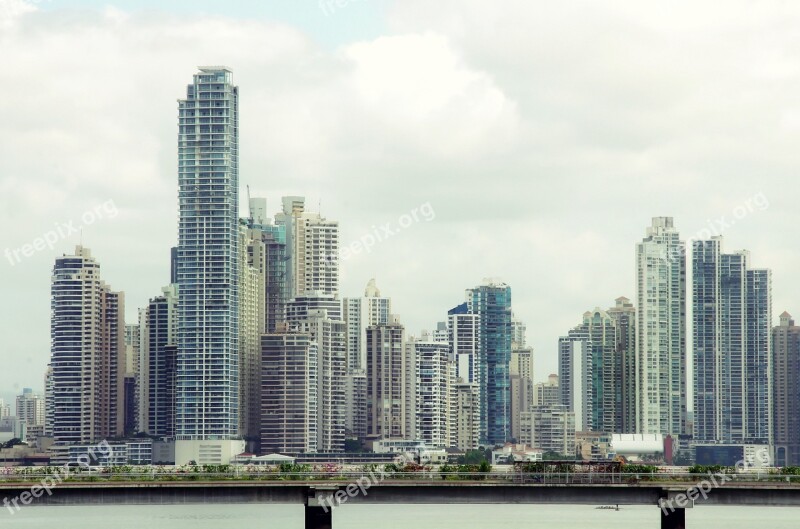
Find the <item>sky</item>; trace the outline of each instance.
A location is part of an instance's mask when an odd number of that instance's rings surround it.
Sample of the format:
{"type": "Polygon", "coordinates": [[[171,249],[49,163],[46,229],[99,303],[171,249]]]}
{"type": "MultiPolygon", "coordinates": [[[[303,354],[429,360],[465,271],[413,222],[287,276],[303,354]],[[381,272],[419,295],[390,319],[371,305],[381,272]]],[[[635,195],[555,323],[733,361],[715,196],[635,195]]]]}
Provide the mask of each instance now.
{"type": "Polygon", "coordinates": [[[619,295],[635,299],[634,252],[653,216],[672,216],[684,239],[722,232],[726,251],[749,249],[753,266],[773,269],[774,322],[783,310],[800,313],[799,249],[793,230],[800,221],[797,175],[800,148],[800,5],[787,1],[750,2],[679,1],[659,5],[626,0],[607,2],[363,0],[188,1],[0,0],[0,221],[1,351],[0,396],[11,397],[25,387],[41,388],[49,355],[50,275],[54,259],[83,242],[100,262],[102,277],[115,289],[125,291],[127,322],[169,282],[169,250],[177,240],[177,104],[199,65],[227,65],[241,91],[240,195],[265,196],[273,213],[284,195],[305,195],[310,208],[340,222],[342,243],[348,246],[388,227],[393,232],[368,250],[354,251],[342,263],[342,296],[358,296],[372,277],[412,335],[431,327],[464,299],[464,290],[493,277],[510,284],[515,316],[526,323],[538,382],[556,370],[557,339],[580,322],[583,311],[611,306],[619,295]],[[25,257],[18,250],[48,236],[53,240],[25,257]]]}

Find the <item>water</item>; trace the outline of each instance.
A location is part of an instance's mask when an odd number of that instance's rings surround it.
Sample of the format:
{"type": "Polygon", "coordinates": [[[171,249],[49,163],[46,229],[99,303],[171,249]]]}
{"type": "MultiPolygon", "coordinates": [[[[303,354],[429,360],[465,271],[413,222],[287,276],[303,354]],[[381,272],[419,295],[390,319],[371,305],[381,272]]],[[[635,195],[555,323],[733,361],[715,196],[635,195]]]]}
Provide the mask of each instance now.
{"type": "MultiPolygon", "coordinates": [[[[342,506],[334,511],[334,529],[495,529],[501,527],[537,528],[650,529],[659,529],[659,510],[654,506],[624,506],[618,511],[596,509],[592,506],[520,505],[351,505],[342,506]]],[[[243,529],[303,529],[303,507],[295,505],[207,505],[190,506],[126,506],[50,507],[28,506],[12,516],[5,508],[0,511],[0,527],[15,529],[39,529],[48,527],[60,529],[243,529]]],[[[800,508],[772,507],[728,507],[699,506],[686,511],[687,529],[742,529],[756,527],[772,529],[797,529],[800,525],[800,508]]]]}

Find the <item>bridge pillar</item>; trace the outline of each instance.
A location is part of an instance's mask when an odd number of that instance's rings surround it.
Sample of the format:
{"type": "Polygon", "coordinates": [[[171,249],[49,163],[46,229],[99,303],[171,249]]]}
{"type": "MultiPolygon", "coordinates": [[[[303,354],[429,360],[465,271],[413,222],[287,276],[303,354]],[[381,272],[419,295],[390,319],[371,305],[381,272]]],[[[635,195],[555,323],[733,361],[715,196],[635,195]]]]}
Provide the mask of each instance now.
{"type": "Polygon", "coordinates": [[[305,529],[332,529],[332,523],[333,503],[331,499],[336,491],[338,491],[338,486],[321,486],[308,489],[306,497],[305,508],[305,529]]]}
{"type": "Polygon", "coordinates": [[[332,529],[332,509],[327,509],[320,507],[305,505],[305,529],[332,529]]]}
{"type": "Polygon", "coordinates": [[[664,509],[661,510],[661,529],[685,529],[685,508],[677,508],[670,512],[664,509]]]}

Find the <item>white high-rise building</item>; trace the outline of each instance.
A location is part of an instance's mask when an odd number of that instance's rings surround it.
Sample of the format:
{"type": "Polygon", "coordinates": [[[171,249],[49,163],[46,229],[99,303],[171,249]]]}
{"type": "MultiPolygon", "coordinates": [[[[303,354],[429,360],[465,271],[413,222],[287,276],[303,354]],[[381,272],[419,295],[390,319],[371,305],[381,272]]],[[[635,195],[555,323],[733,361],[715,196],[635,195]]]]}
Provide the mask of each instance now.
{"type": "MultiPolygon", "coordinates": [[[[291,280],[293,284],[291,296],[296,297],[305,295],[311,292],[319,292],[339,296],[339,226],[338,221],[327,220],[318,213],[299,211],[291,217],[291,228],[293,232],[291,238],[291,280]]],[[[287,243],[289,238],[287,229],[287,243]]]]}
{"type": "Polygon", "coordinates": [[[480,330],[480,314],[452,310],[448,316],[448,322],[449,340],[454,358],[457,366],[457,375],[466,383],[479,383],[478,362],[478,357],[480,353],[482,337],[480,330]]]}
{"type": "Polygon", "coordinates": [[[16,397],[16,417],[20,420],[24,421],[28,426],[44,426],[45,422],[45,401],[44,396],[34,393],[31,388],[24,388],[22,394],[16,397]]]}
{"type": "Polygon", "coordinates": [[[414,397],[412,410],[415,416],[413,438],[423,440],[429,447],[450,447],[452,442],[451,387],[455,365],[450,361],[449,344],[433,341],[430,335],[423,335],[421,339],[410,338],[406,345],[408,362],[413,364],[413,385],[414,397]]]}
{"type": "Polygon", "coordinates": [[[367,356],[366,341],[366,329],[371,326],[387,324],[391,313],[391,299],[387,297],[382,297],[380,291],[376,285],[375,279],[371,279],[366,286],[363,297],[349,298],[343,298],[344,317],[347,329],[347,345],[348,371],[366,369],[367,356]]]}
{"type": "Polygon", "coordinates": [[[178,170],[179,196],[179,227],[177,252],[175,260],[179,299],[179,325],[176,367],[175,460],[179,465],[193,460],[200,464],[228,463],[246,448],[240,432],[240,328],[239,285],[241,264],[239,218],[239,88],[232,83],[232,70],[220,66],[200,67],[187,89],[185,99],[179,100],[178,170]]]}
{"type": "Polygon", "coordinates": [[[321,452],[340,452],[344,450],[346,413],[345,402],[345,365],[346,361],[345,332],[345,325],[340,316],[340,304],[331,294],[317,298],[309,297],[292,300],[287,306],[287,321],[290,332],[308,335],[311,343],[316,347],[317,363],[316,383],[317,421],[316,425],[317,439],[317,450],[321,452]],[[328,310],[325,305],[336,305],[332,310],[328,310]]]}
{"type": "Polygon", "coordinates": [[[671,217],[654,217],[644,239],[636,247],[637,271],[637,320],[636,324],[637,378],[636,390],[637,398],[637,432],[651,434],[670,434],[674,436],[685,433],[687,406],[686,357],[686,266],[685,243],[681,240],[671,217]]]}

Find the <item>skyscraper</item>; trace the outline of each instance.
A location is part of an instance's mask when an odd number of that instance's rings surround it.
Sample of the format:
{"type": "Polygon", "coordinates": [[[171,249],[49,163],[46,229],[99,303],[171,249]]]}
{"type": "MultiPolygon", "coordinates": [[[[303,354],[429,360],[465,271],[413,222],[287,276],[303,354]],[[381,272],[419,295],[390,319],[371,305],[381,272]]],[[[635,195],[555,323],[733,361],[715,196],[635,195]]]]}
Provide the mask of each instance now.
{"type": "Polygon", "coordinates": [[[617,383],[619,387],[621,408],[617,411],[620,415],[621,433],[636,433],[636,405],[637,401],[636,388],[636,310],[628,298],[620,297],[615,300],[615,306],[610,308],[606,312],[614,321],[617,331],[617,342],[616,346],[618,361],[617,383]]]}
{"type": "Polygon", "coordinates": [[[162,294],[150,300],[147,307],[141,314],[140,327],[142,331],[141,349],[142,367],[140,374],[141,392],[144,399],[140,401],[141,431],[156,436],[173,436],[175,424],[175,405],[176,361],[178,330],[178,289],[176,285],[170,285],[162,289],[162,294]]]}
{"type": "Polygon", "coordinates": [[[693,272],[692,293],[693,297],[694,403],[694,440],[704,442],[769,444],[771,435],[771,369],[770,346],[771,320],[771,275],[769,271],[750,269],[748,252],[722,253],[722,239],[717,237],[713,239],[693,242],[693,272]]]}
{"type": "Polygon", "coordinates": [[[621,432],[622,428],[622,362],[623,352],[619,348],[619,338],[620,330],[615,319],[607,312],[598,308],[584,314],[582,324],[569,331],[568,335],[559,339],[559,349],[561,354],[559,379],[561,387],[562,403],[575,413],[576,428],[580,431],[621,432]]]}
{"type": "Polygon", "coordinates": [[[183,464],[191,459],[201,463],[226,463],[245,448],[239,433],[239,266],[239,136],[239,90],[232,83],[230,70],[223,67],[201,67],[188,87],[186,98],[179,101],[178,165],[179,169],[179,240],[176,261],[176,271],[179,288],[179,321],[176,396],[176,463],[183,464]]]}
{"type": "Polygon", "coordinates": [[[344,298],[343,303],[344,318],[347,328],[348,371],[366,369],[366,330],[368,326],[380,325],[388,323],[391,310],[391,299],[387,297],[382,297],[380,291],[376,285],[375,279],[371,279],[365,287],[364,297],[344,298]]]}
{"type": "Polygon", "coordinates": [[[486,279],[485,284],[467,290],[467,312],[479,316],[479,353],[477,361],[477,368],[481,407],[481,438],[490,444],[503,444],[510,439],[511,429],[510,415],[511,411],[510,368],[512,335],[511,312],[511,288],[506,284],[486,279]]]}
{"type": "Polygon", "coordinates": [[[262,351],[261,394],[262,404],[260,416],[261,424],[260,452],[264,454],[277,453],[299,453],[316,452],[318,445],[318,347],[308,334],[283,332],[261,336],[262,351]]]}
{"type": "Polygon", "coordinates": [[[636,326],[637,376],[637,433],[671,434],[675,436],[684,433],[687,408],[686,363],[686,272],[685,244],[681,239],[671,217],[654,217],[644,239],[636,247],[637,271],[637,305],[638,309],[636,326]]]}
{"type": "Polygon", "coordinates": [[[53,270],[51,288],[51,356],[52,382],[47,394],[52,400],[52,431],[55,442],[60,445],[95,442],[122,434],[124,425],[123,409],[125,358],[124,331],[124,295],[113,291],[100,279],[100,266],[92,257],[89,249],[77,246],[74,254],[57,258],[53,270]]]}
{"type": "Polygon", "coordinates": [[[45,422],[45,400],[43,396],[35,393],[31,388],[24,388],[22,394],[16,397],[16,417],[20,420],[24,421],[28,426],[44,426],[45,422]]]}
{"type": "Polygon", "coordinates": [[[414,368],[409,364],[405,349],[405,329],[396,318],[391,318],[388,324],[369,326],[366,331],[367,357],[367,435],[374,439],[406,438],[414,432],[408,432],[409,425],[413,422],[409,418],[409,401],[413,398],[409,396],[407,380],[414,368]]]}
{"type": "Polygon", "coordinates": [[[773,378],[772,398],[773,404],[773,425],[775,449],[775,466],[800,466],[800,326],[797,326],[789,313],[785,311],[780,317],[780,325],[773,329],[773,345],[774,349],[772,366],[773,378]]]}
{"type": "Polygon", "coordinates": [[[406,345],[407,349],[406,356],[410,362],[409,369],[413,368],[413,379],[412,383],[414,396],[410,412],[415,414],[415,432],[409,432],[414,438],[425,441],[427,446],[436,447],[450,447],[452,441],[451,386],[454,378],[455,364],[449,360],[449,344],[432,341],[430,335],[424,335],[419,339],[409,339],[406,345]]]}
{"type": "Polygon", "coordinates": [[[291,301],[287,306],[287,322],[291,332],[308,335],[311,343],[316,348],[317,418],[316,426],[317,438],[317,449],[321,452],[340,452],[344,450],[346,410],[345,411],[345,365],[346,361],[345,336],[345,326],[341,318],[341,304],[330,295],[321,295],[317,297],[299,298],[291,301]]]}
{"type": "Polygon", "coordinates": [[[457,365],[457,375],[466,383],[479,383],[478,363],[481,352],[482,342],[480,314],[470,312],[466,302],[448,311],[448,327],[449,341],[452,353],[457,365]]]}

